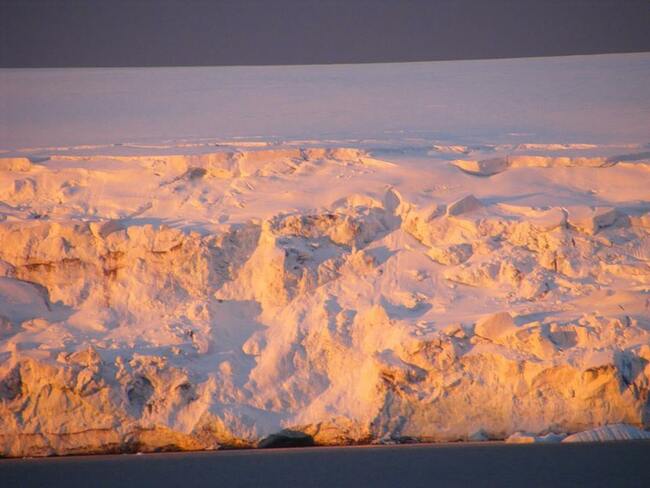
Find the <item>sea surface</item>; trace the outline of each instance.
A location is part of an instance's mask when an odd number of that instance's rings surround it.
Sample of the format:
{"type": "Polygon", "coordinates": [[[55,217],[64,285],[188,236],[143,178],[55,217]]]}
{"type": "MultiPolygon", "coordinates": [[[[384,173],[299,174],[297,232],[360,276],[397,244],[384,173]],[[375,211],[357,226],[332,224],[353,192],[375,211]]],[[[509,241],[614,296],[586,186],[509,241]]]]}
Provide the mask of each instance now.
{"type": "Polygon", "coordinates": [[[626,441],[626,442],[518,445],[499,443],[420,444],[393,446],[333,447],[124,455],[76,456],[55,458],[9,459],[0,460],[0,487],[7,487],[169,487],[301,487],[412,487],[465,486],[644,487],[650,486],[650,441],[626,441]]]}

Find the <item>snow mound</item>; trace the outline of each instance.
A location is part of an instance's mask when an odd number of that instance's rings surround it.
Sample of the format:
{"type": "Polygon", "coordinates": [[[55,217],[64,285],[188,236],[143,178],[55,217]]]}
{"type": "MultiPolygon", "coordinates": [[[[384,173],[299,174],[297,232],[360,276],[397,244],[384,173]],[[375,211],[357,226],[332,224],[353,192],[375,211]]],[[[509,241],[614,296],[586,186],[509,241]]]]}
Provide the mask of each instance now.
{"type": "MultiPolygon", "coordinates": [[[[493,157],[479,160],[471,159],[460,159],[454,160],[450,163],[466,173],[478,176],[491,176],[510,169],[523,168],[553,168],[570,167],[603,168],[626,162],[645,162],[650,160],[650,152],[610,156],[567,156],[515,154],[499,157],[493,157]]],[[[554,147],[546,149],[544,145],[537,145],[525,144],[517,147],[517,149],[544,149],[549,150],[570,149],[589,149],[593,146],[569,145],[562,147],[554,147]]]]}
{"type": "Polygon", "coordinates": [[[478,320],[475,326],[475,334],[481,337],[492,341],[496,341],[503,336],[513,333],[516,329],[516,325],[510,314],[506,312],[503,312],[478,320]]]}
{"type": "Polygon", "coordinates": [[[614,224],[619,214],[615,208],[609,207],[598,207],[572,206],[567,209],[568,213],[568,223],[574,226],[582,231],[590,234],[594,234],[602,228],[610,226],[614,224]]]}
{"type": "Polygon", "coordinates": [[[472,195],[469,195],[449,204],[447,208],[447,216],[455,216],[475,211],[482,208],[482,204],[477,198],[472,195]]]}
{"type": "Polygon", "coordinates": [[[0,171],[26,172],[31,171],[32,165],[29,159],[24,157],[16,157],[12,158],[0,158],[0,171]]]}
{"type": "Polygon", "coordinates": [[[490,176],[501,172],[509,168],[511,163],[508,158],[488,158],[490,159],[478,160],[457,160],[453,161],[453,164],[460,169],[468,173],[481,176],[490,176]]]}

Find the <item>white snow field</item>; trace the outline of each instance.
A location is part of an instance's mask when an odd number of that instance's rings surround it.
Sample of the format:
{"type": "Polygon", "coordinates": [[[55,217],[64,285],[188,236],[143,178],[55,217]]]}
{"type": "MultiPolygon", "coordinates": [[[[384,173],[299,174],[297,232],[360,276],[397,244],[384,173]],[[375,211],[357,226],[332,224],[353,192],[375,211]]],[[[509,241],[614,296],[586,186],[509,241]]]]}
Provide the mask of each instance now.
{"type": "Polygon", "coordinates": [[[270,439],[323,444],[508,439],[513,442],[560,441],[566,434],[613,425],[577,439],[641,438],[650,421],[650,53],[560,58],[337,66],[145,69],[0,70],[0,454],[10,456],[191,449],[268,445],[270,439]]]}

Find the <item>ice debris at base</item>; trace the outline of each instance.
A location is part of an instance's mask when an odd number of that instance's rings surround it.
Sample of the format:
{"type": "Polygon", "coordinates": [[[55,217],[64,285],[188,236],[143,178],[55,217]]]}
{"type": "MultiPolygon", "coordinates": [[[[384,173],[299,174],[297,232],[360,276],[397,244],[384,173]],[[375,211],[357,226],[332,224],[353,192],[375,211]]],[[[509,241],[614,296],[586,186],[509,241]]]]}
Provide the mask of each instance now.
{"type": "Polygon", "coordinates": [[[551,433],[544,435],[536,435],[530,434],[523,432],[516,432],[508,437],[506,440],[507,443],[521,444],[536,443],[551,443],[560,442],[568,436],[565,434],[561,434],[551,433]]]}
{"type": "Polygon", "coordinates": [[[611,441],[634,440],[650,440],[650,432],[627,424],[612,424],[573,434],[566,437],[562,442],[600,442],[611,441]]]}

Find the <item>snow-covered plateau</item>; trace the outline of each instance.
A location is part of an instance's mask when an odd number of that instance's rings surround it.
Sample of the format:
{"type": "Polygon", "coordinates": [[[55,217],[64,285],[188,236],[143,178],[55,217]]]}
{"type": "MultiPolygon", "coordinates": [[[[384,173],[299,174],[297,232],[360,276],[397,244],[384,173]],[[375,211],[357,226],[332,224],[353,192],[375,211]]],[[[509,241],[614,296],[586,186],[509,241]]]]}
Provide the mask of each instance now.
{"type": "Polygon", "coordinates": [[[630,439],[647,437],[650,415],[650,54],[543,59],[314,67],[1,71],[0,152],[0,455],[15,456],[258,446],[275,437],[328,445],[381,442],[509,439],[513,442],[561,440],[567,434],[598,429],[566,440],[630,439]]]}

